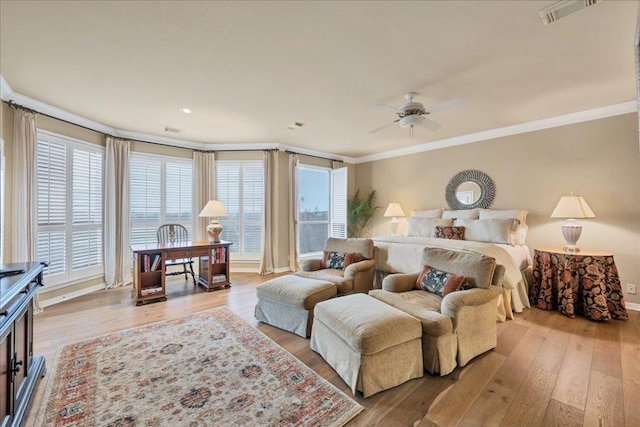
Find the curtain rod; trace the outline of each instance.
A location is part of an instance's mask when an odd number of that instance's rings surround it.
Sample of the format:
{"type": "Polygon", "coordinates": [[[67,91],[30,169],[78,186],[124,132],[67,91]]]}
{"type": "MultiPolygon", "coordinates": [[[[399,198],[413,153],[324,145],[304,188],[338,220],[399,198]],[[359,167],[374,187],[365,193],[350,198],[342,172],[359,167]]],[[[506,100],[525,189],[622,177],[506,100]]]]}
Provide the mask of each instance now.
{"type": "Polygon", "coordinates": [[[177,148],[186,148],[184,147],[178,147],[167,144],[156,142],[145,141],[136,139],[119,137],[117,136],[108,134],[86,126],[75,123],[44,113],[36,111],[15,103],[14,101],[2,101],[8,104],[10,108],[18,109],[31,112],[47,117],[84,129],[97,133],[104,136],[135,142],[139,142],[158,145],[177,148]]]}
{"type": "MultiPolygon", "coordinates": [[[[130,138],[125,138],[108,134],[86,126],[81,125],[43,113],[37,111],[18,104],[11,100],[7,101],[3,100],[9,107],[33,113],[47,117],[69,124],[88,130],[92,131],[105,136],[118,139],[157,145],[168,147],[179,148],[190,150],[194,152],[218,152],[215,150],[203,150],[177,146],[159,142],[148,141],[130,138]]],[[[280,151],[276,148],[271,149],[254,149],[218,150],[223,152],[236,151],[248,151],[246,152],[254,151],[266,151],[270,152],[275,151],[280,151]]]]}
{"type": "Polygon", "coordinates": [[[334,159],[332,158],[315,155],[308,154],[296,152],[291,150],[285,150],[285,153],[301,155],[326,160],[344,163],[344,160],[338,159],[334,159]]]}

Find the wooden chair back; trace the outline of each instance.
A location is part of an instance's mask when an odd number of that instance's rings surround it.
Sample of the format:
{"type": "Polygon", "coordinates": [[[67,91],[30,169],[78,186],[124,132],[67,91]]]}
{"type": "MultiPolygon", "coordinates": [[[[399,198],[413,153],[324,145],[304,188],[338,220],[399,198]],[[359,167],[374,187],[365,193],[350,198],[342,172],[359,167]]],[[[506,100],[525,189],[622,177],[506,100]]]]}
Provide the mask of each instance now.
{"type": "Polygon", "coordinates": [[[180,244],[188,242],[189,238],[187,229],[183,226],[179,224],[164,224],[158,228],[157,233],[158,244],[180,244]]]}

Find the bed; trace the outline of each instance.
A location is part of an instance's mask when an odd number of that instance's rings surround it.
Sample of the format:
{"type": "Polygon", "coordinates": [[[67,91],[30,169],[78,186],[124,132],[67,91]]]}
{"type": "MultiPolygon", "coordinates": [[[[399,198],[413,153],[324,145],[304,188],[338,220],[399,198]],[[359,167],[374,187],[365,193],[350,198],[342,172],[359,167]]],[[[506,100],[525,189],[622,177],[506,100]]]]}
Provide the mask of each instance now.
{"type": "Polygon", "coordinates": [[[528,298],[527,275],[531,268],[531,252],[524,242],[526,235],[526,211],[477,209],[473,212],[445,211],[441,210],[417,211],[408,221],[407,235],[379,236],[371,237],[377,248],[374,288],[380,288],[382,280],[389,273],[408,273],[418,271],[421,266],[422,251],[427,247],[434,247],[473,252],[495,258],[497,263],[505,266],[506,272],[503,285],[504,290],[498,312],[498,319],[513,318],[513,312],[522,312],[524,308],[530,307],[528,298]],[[466,238],[459,240],[450,236],[466,232],[466,238]]]}

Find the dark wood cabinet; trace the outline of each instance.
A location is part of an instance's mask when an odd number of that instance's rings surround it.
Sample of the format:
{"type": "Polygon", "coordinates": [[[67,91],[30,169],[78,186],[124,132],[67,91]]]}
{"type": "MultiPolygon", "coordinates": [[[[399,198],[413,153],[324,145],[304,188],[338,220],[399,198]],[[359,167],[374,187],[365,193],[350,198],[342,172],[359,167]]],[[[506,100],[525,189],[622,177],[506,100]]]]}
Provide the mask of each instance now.
{"type": "Polygon", "coordinates": [[[21,273],[0,278],[0,427],[15,427],[23,425],[36,388],[45,371],[45,362],[43,357],[33,355],[33,298],[39,286],[43,285],[42,278],[43,264],[39,262],[4,265],[0,266],[0,270],[23,270],[21,273]]]}

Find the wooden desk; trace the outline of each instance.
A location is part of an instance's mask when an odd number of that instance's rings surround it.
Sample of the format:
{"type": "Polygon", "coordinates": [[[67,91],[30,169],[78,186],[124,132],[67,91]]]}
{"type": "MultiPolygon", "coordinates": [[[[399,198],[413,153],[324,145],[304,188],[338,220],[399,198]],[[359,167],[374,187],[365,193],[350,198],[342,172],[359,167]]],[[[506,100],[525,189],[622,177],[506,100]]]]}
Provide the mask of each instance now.
{"type": "Polygon", "coordinates": [[[208,291],[223,289],[230,287],[229,264],[229,246],[233,243],[225,241],[217,243],[212,243],[205,241],[197,241],[179,245],[163,244],[140,244],[130,246],[134,257],[132,297],[136,300],[136,306],[151,301],[166,301],[165,274],[165,264],[163,260],[181,258],[199,258],[200,264],[198,283],[208,291]]]}
{"type": "Polygon", "coordinates": [[[530,303],[541,309],[551,310],[555,309],[572,318],[578,313],[582,313],[587,317],[593,320],[628,319],[618,274],[612,254],[605,252],[589,250],[582,250],[578,252],[566,252],[562,247],[542,247],[534,250],[533,274],[534,278],[534,284],[529,290],[530,303]]]}

